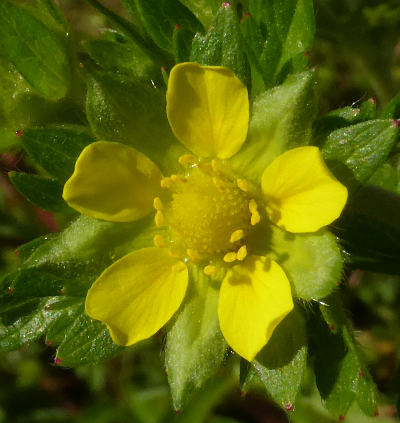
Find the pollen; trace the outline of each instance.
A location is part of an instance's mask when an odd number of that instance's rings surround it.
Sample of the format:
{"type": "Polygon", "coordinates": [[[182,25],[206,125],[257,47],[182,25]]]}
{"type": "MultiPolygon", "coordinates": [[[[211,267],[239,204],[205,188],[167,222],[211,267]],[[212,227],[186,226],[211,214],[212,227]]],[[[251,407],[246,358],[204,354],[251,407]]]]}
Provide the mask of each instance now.
{"type": "Polygon", "coordinates": [[[186,184],[174,184],[172,188],[172,200],[165,212],[172,231],[172,238],[177,245],[181,245],[190,260],[197,262],[210,256],[215,255],[230,253],[232,249],[232,243],[241,240],[251,226],[251,212],[249,208],[249,197],[236,185],[236,180],[232,180],[213,169],[213,165],[209,166],[207,162],[192,168],[189,174],[185,175],[186,179],[186,184]]]}

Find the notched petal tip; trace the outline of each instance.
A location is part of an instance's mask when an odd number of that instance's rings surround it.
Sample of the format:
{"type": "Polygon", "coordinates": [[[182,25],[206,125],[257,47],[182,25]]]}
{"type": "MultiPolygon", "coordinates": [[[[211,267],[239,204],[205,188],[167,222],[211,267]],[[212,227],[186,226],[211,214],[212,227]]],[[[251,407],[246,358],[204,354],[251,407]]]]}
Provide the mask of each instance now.
{"type": "Polygon", "coordinates": [[[293,302],[291,294],[290,284],[282,268],[274,261],[258,256],[248,256],[244,262],[231,268],[222,282],[219,301],[218,312],[221,330],[227,342],[233,350],[248,361],[252,361],[256,355],[269,340],[275,328],[280,322],[293,308],[293,302]]]}
{"type": "Polygon", "coordinates": [[[195,63],[182,63],[175,66],[171,71],[169,79],[167,95],[167,116],[172,129],[179,141],[200,157],[217,157],[223,159],[231,157],[240,149],[246,138],[249,118],[249,104],[247,88],[234,74],[231,70],[223,67],[213,66],[202,66],[195,63]]]}
{"type": "Polygon", "coordinates": [[[160,181],[162,177],[160,170],[148,157],[131,147],[119,143],[102,141],[98,141],[87,146],[81,153],[76,163],[74,173],[66,183],[63,192],[63,198],[70,206],[81,213],[95,218],[118,222],[126,222],[138,220],[151,212],[153,208],[153,200],[160,191],[160,181]]]}

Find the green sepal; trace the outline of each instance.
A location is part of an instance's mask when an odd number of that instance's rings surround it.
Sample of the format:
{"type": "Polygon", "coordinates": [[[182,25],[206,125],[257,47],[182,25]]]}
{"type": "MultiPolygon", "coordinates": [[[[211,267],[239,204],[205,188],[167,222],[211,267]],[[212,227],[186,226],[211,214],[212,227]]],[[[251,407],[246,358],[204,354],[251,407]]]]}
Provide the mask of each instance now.
{"type": "Polygon", "coordinates": [[[388,118],[396,119],[400,119],[400,91],[385,107],[382,111],[380,115],[381,120],[382,119],[390,119],[388,118]]]}
{"type": "Polygon", "coordinates": [[[77,158],[85,146],[95,141],[86,128],[73,128],[55,127],[57,128],[37,129],[26,130],[21,138],[22,145],[27,152],[41,167],[62,184],[72,175],[77,158]]]}
{"type": "Polygon", "coordinates": [[[270,88],[282,82],[289,74],[300,72],[308,66],[307,52],[311,49],[314,37],[315,25],[313,2],[309,0],[295,0],[284,2],[277,0],[266,3],[262,0],[249,1],[249,13],[243,13],[241,29],[245,40],[251,65],[262,77],[266,88],[270,88]]]}
{"type": "Polygon", "coordinates": [[[220,330],[217,311],[218,299],[218,290],[198,266],[190,266],[190,290],[181,311],[175,319],[168,332],[165,357],[166,368],[175,409],[180,409],[185,405],[196,390],[202,388],[206,381],[216,373],[222,362],[227,349],[227,345],[220,330]]]}
{"type": "Polygon", "coordinates": [[[208,28],[212,22],[221,4],[221,0],[180,0],[182,4],[183,4],[192,11],[197,18],[201,21],[205,28],[208,28]]]}
{"type": "Polygon", "coordinates": [[[173,32],[172,43],[172,50],[174,58],[176,63],[185,62],[189,61],[190,58],[193,33],[189,30],[180,26],[176,26],[173,32]]]}
{"type": "Polygon", "coordinates": [[[242,390],[246,393],[256,384],[262,386],[266,391],[268,395],[274,401],[287,411],[293,410],[301,385],[307,362],[307,340],[305,322],[302,313],[297,306],[277,327],[268,343],[248,366],[243,363],[241,365],[241,373],[244,369],[245,375],[241,374],[242,386],[242,390]]]}
{"type": "Polygon", "coordinates": [[[177,0],[135,0],[135,4],[141,18],[142,24],[150,36],[159,47],[173,54],[173,43],[172,41],[174,28],[179,25],[191,33],[190,40],[195,33],[204,31],[202,25],[188,8],[182,4],[177,0]]]}
{"type": "Polygon", "coordinates": [[[98,72],[88,78],[88,90],[86,107],[88,120],[93,131],[99,139],[110,141],[116,141],[133,146],[153,160],[161,169],[166,174],[179,169],[177,158],[187,150],[177,141],[170,128],[165,114],[165,90],[160,86],[153,86],[150,81],[146,83],[126,80],[111,74],[98,72]]]}
{"type": "Polygon", "coordinates": [[[247,140],[240,151],[230,159],[230,164],[236,171],[257,184],[260,183],[262,174],[268,164],[285,151],[289,149],[308,144],[312,134],[312,124],[316,111],[315,84],[313,72],[309,71],[289,77],[284,84],[260,94],[253,102],[247,140]]]}
{"type": "Polygon", "coordinates": [[[3,0],[0,4],[0,36],[2,51],[24,77],[41,95],[52,100],[59,100],[67,94],[70,84],[70,66],[65,44],[59,39],[57,34],[53,32],[25,8],[17,5],[7,0],[3,0]]]}
{"type": "Polygon", "coordinates": [[[357,401],[360,408],[367,415],[374,416],[377,404],[377,389],[367,368],[361,351],[348,327],[347,320],[339,295],[335,294],[326,299],[320,307],[325,323],[322,319],[314,318],[310,330],[312,334],[315,357],[315,365],[316,383],[327,409],[337,417],[345,415],[353,402],[357,401]]]}
{"type": "Polygon", "coordinates": [[[159,68],[152,58],[148,55],[146,50],[137,45],[126,36],[116,32],[112,32],[113,36],[112,39],[108,36],[101,39],[85,40],[82,44],[89,55],[104,71],[117,72],[133,79],[141,79],[139,80],[151,79],[155,80],[159,75],[159,68]]]}
{"type": "Polygon", "coordinates": [[[398,135],[398,128],[394,125],[392,120],[372,120],[336,130],[331,133],[327,138],[322,147],[322,153],[330,169],[340,181],[353,190],[368,180],[377,169],[387,158],[390,152],[396,143],[398,135]]]}
{"type": "Polygon", "coordinates": [[[340,250],[335,237],[328,231],[324,229],[312,234],[295,234],[289,233],[275,226],[271,226],[270,247],[272,251],[267,255],[277,261],[284,270],[290,281],[292,288],[292,292],[294,296],[305,300],[318,300],[330,294],[337,286],[341,281],[343,269],[343,261],[340,250]]]}
{"type": "Polygon", "coordinates": [[[213,66],[224,66],[230,68],[244,84],[249,85],[249,68],[242,39],[240,34],[239,23],[239,19],[234,7],[228,3],[223,3],[207,33],[204,36],[198,33],[193,40],[191,56],[191,61],[204,65],[213,66]]]}
{"type": "Polygon", "coordinates": [[[63,199],[62,196],[63,187],[54,179],[45,178],[35,175],[19,172],[10,172],[9,177],[15,189],[32,203],[37,206],[45,210],[61,213],[66,212],[72,212],[72,211],[63,199]]]}

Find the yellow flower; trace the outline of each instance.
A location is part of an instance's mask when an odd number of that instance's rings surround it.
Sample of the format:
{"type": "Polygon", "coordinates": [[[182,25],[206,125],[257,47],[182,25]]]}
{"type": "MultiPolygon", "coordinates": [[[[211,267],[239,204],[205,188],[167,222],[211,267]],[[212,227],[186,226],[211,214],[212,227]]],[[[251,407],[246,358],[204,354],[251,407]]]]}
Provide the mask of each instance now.
{"type": "Polygon", "coordinates": [[[218,313],[221,330],[228,344],[240,355],[250,361],[269,340],[276,326],[293,308],[290,284],[286,274],[276,261],[256,254],[255,239],[264,240],[263,231],[271,225],[277,225],[287,231],[295,233],[314,232],[329,224],[339,216],[347,200],[347,189],[330,174],[317,147],[302,147],[290,150],[275,159],[265,170],[261,179],[261,188],[231,170],[228,159],[237,153],[246,139],[249,119],[249,105],[247,89],[230,70],[220,67],[205,67],[192,63],[181,63],[171,70],[167,95],[167,115],[172,129],[178,140],[192,153],[181,156],[182,173],[163,177],[156,164],[137,150],[121,144],[101,141],[93,143],[84,149],[77,161],[74,173],[64,187],[64,199],[76,210],[92,217],[118,222],[135,221],[155,211],[155,223],[161,232],[154,237],[155,247],[136,250],[125,256],[106,269],[89,290],[86,300],[86,312],[90,317],[105,322],[115,343],[122,345],[130,345],[153,335],[171,318],[183,301],[188,283],[188,266],[199,265],[210,279],[222,280],[219,297],[218,313]]]}

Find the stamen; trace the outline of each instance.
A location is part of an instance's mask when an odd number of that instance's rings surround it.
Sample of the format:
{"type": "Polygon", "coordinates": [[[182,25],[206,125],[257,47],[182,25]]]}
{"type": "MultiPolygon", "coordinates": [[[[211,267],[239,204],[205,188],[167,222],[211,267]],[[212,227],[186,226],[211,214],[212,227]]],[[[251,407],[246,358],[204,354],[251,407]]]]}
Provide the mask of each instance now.
{"type": "Polygon", "coordinates": [[[163,205],[161,199],[159,197],[155,197],[153,201],[153,206],[155,210],[159,211],[163,211],[163,205]]]}
{"type": "Polygon", "coordinates": [[[196,159],[193,155],[187,154],[180,156],[178,160],[179,164],[184,167],[188,165],[192,165],[198,163],[196,159]]]}
{"type": "Polygon", "coordinates": [[[154,245],[158,248],[163,248],[165,247],[165,243],[164,239],[162,235],[159,234],[154,236],[153,241],[154,245]]]}
{"type": "Polygon", "coordinates": [[[247,249],[246,245],[244,245],[240,247],[237,253],[237,259],[240,261],[244,260],[247,255],[247,249]]]}
{"type": "Polygon", "coordinates": [[[252,198],[249,202],[249,209],[251,213],[252,214],[258,211],[258,206],[255,200],[253,199],[252,198]]]}
{"type": "Polygon", "coordinates": [[[158,228],[164,224],[164,216],[161,210],[158,210],[155,215],[155,223],[158,228]]]}
{"type": "Polygon", "coordinates": [[[259,223],[261,219],[260,215],[257,210],[256,212],[252,213],[251,218],[251,225],[253,226],[259,223]]]}
{"type": "Polygon", "coordinates": [[[163,188],[171,188],[172,184],[172,181],[170,177],[163,177],[160,182],[160,186],[163,188]]]}
{"type": "Polygon", "coordinates": [[[226,253],[223,259],[225,262],[229,263],[234,262],[237,258],[237,253],[235,252],[229,252],[227,253],[226,253]]]}
{"type": "Polygon", "coordinates": [[[246,181],[242,179],[237,178],[236,182],[239,189],[240,189],[244,192],[248,192],[249,188],[247,181],[246,181]]]}
{"type": "Polygon", "coordinates": [[[235,231],[231,234],[230,241],[232,243],[234,243],[240,240],[244,237],[244,231],[241,229],[239,229],[235,231]]]}
{"type": "Polygon", "coordinates": [[[218,269],[217,268],[216,266],[212,265],[208,265],[203,268],[203,272],[207,275],[210,276],[216,273],[218,269]]]}
{"type": "Polygon", "coordinates": [[[192,261],[196,263],[197,262],[201,261],[201,257],[199,253],[196,250],[192,249],[187,249],[187,254],[192,261]]]}

